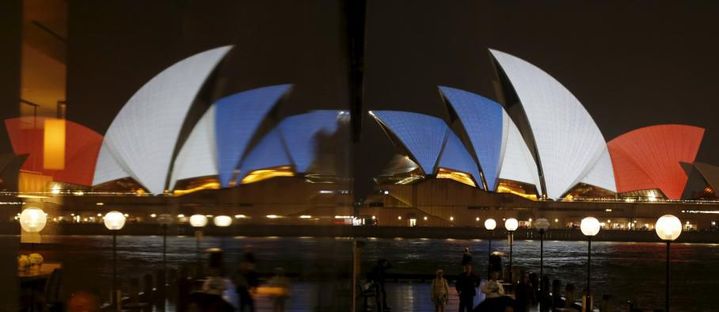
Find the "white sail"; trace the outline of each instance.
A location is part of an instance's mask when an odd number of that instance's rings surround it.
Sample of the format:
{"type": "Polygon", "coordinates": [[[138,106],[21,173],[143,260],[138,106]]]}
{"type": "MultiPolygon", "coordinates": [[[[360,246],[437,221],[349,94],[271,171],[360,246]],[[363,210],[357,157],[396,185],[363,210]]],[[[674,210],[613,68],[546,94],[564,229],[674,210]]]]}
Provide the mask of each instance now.
{"type": "Polygon", "coordinates": [[[178,180],[207,176],[214,176],[218,174],[215,133],[215,106],[213,105],[208,109],[197,123],[180,150],[175,160],[168,189],[173,190],[175,185],[178,180]]]}
{"type": "MultiPolygon", "coordinates": [[[[599,160],[605,158],[601,155],[606,149],[606,143],[600,131],[587,111],[573,94],[552,77],[532,64],[511,55],[495,50],[490,50],[499,65],[507,76],[518,96],[526,114],[535,142],[544,177],[548,197],[555,199],[559,198],[592,171],[599,160]]],[[[591,181],[602,186],[610,186],[613,182],[612,164],[603,164],[595,168],[600,172],[592,172],[591,181]]]]}
{"type": "Polygon", "coordinates": [[[502,160],[499,175],[499,179],[513,180],[534,185],[539,191],[541,188],[540,180],[536,163],[518,128],[505,112],[503,112],[503,123],[505,130],[502,160]]]}
{"type": "MultiPolygon", "coordinates": [[[[197,94],[209,75],[230,49],[232,46],[225,46],[197,54],[176,63],[157,75],[137,91],[123,107],[112,122],[105,136],[101,154],[105,148],[109,148],[116,159],[133,179],[155,194],[163,193],[176,142],[187,113],[197,94]]],[[[109,176],[105,171],[113,169],[103,167],[106,163],[98,162],[95,175],[96,179],[109,176]]]]}
{"type": "Polygon", "coordinates": [[[116,180],[129,177],[130,175],[122,166],[107,146],[103,142],[96,163],[96,168],[93,180],[93,185],[97,185],[116,180]]]}

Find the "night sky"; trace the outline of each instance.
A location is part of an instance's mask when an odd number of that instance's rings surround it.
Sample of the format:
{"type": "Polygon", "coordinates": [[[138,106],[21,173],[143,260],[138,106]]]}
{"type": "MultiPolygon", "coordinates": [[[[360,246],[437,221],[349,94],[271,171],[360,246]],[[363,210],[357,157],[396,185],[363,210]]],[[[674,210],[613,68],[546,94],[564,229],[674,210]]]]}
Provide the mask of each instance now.
{"type": "MultiPolygon", "coordinates": [[[[370,109],[395,109],[416,111],[446,118],[447,113],[436,88],[437,84],[457,87],[495,98],[492,82],[494,76],[487,48],[494,48],[522,58],[543,69],[563,84],[582,102],[599,126],[607,141],[631,129],[662,123],[683,123],[705,127],[707,131],[697,160],[719,164],[719,110],[716,103],[719,66],[719,2],[697,1],[465,1],[368,0],[366,28],[365,108],[370,109]]],[[[236,48],[219,68],[221,80],[212,93],[214,98],[251,88],[278,83],[292,82],[297,86],[281,109],[283,116],[317,108],[348,108],[346,39],[340,1],[171,1],[69,1],[68,117],[103,133],[118,110],[142,84],[171,64],[194,53],[225,44],[235,44],[236,48]]],[[[364,115],[363,147],[368,147],[359,156],[368,161],[362,176],[371,177],[392,154],[392,147],[375,124],[364,115]]]]}

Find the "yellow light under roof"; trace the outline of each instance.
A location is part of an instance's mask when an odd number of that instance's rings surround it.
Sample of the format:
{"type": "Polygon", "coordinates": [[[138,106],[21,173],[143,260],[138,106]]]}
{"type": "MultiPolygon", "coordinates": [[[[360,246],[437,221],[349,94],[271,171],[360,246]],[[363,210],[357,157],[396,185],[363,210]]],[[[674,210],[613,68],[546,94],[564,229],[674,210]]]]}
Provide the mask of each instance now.
{"type": "Polygon", "coordinates": [[[277,168],[255,170],[242,179],[241,184],[246,184],[253,183],[276,177],[290,177],[295,175],[291,167],[287,166],[275,167],[277,168]]]}
{"type": "Polygon", "coordinates": [[[58,170],[63,170],[65,167],[65,138],[66,134],[65,119],[53,119],[49,118],[44,120],[43,160],[43,166],[45,169],[58,170]]]}
{"type": "Polygon", "coordinates": [[[218,189],[220,188],[220,184],[216,181],[211,181],[213,182],[208,182],[198,186],[188,189],[183,190],[179,190],[177,189],[172,192],[176,196],[180,196],[195,192],[197,191],[211,189],[218,189]]]}
{"type": "Polygon", "coordinates": [[[529,194],[516,190],[513,188],[507,186],[500,183],[498,187],[497,188],[497,192],[500,193],[508,193],[525,198],[530,200],[537,201],[538,199],[536,195],[534,194],[529,194]]]}
{"type": "Polygon", "coordinates": [[[452,169],[439,168],[438,172],[436,177],[442,179],[448,179],[453,180],[476,188],[476,185],[474,181],[471,177],[471,175],[462,172],[456,171],[450,170],[452,169]]]}
{"type": "Polygon", "coordinates": [[[411,176],[404,178],[399,181],[396,182],[396,184],[405,185],[413,183],[416,181],[423,179],[424,178],[420,175],[411,175],[411,176]]]}

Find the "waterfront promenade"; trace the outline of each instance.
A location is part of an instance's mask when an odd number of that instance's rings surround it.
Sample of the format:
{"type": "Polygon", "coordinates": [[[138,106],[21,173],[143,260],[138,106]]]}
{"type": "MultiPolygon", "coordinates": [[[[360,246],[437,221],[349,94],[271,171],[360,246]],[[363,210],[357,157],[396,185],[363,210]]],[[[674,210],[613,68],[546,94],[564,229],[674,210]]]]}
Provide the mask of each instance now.
{"type": "MultiPolygon", "coordinates": [[[[304,307],[326,306],[333,303],[321,299],[337,300],[337,305],[347,307],[351,298],[349,291],[352,257],[352,240],[347,238],[295,237],[221,237],[207,236],[202,240],[201,249],[224,245],[229,266],[234,269],[238,258],[247,250],[253,251],[258,260],[258,271],[269,277],[275,267],[283,267],[291,279],[292,296],[287,306],[297,312],[304,307]]],[[[460,271],[459,262],[463,248],[470,247],[479,274],[485,278],[487,246],[487,240],[433,239],[378,239],[366,239],[362,253],[360,279],[364,278],[379,258],[387,258],[392,265],[387,281],[389,303],[397,312],[400,307],[408,311],[430,309],[428,284],[433,272],[438,268],[444,269],[450,281],[460,271]]],[[[615,308],[625,307],[627,300],[635,301],[638,307],[651,308],[661,307],[663,300],[664,264],[662,243],[595,242],[593,246],[592,286],[596,295],[610,294],[615,308]]],[[[67,276],[74,276],[64,281],[64,290],[67,295],[80,290],[96,290],[103,299],[110,286],[105,282],[111,277],[112,237],[105,235],[47,236],[48,244],[34,247],[50,262],[62,262],[67,276]]],[[[717,286],[717,270],[713,264],[719,262],[719,245],[678,243],[673,248],[673,311],[703,311],[713,306],[712,295],[717,286]]],[[[118,237],[118,270],[124,285],[132,278],[142,278],[143,274],[155,272],[162,267],[162,238],[158,236],[123,235],[118,237]]],[[[552,280],[559,279],[563,284],[572,283],[580,289],[586,281],[586,242],[558,241],[545,241],[544,250],[544,271],[552,280]]],[[[191,236],[173,236],[168,238],[167,261],[170,268],[177,269],[195,264],[195,239],[191,236]]],[[[539,242],[535,240],[516,240],[514,247],[514,266],[533,272],[539,272],[539,242]]],[[[507,240],[497,238],[492,244],[492,250],[508,253],[507,240]]],[[[450,296],[450,306],[455,308],[457,298],[450,296]]],[[[14,257],[14,251],[7,249],[4,253],[9,257],[14,257]]],[[[6,242],[13,240],[12,236],[0,236],[6,242]]],[[[263,306],[270,304],[267,298],[261,299],[263,306]]]]}

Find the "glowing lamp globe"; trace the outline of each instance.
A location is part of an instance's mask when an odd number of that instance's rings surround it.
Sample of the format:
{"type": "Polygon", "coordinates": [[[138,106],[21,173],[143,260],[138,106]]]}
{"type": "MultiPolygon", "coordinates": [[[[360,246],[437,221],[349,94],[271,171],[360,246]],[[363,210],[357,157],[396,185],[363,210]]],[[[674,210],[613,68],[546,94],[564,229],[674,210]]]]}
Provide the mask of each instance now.
{"type": "Polygon", "coordinates": [[[535,220],[533,224],[535,228],[541,231],[545,231],[550,227],[550,223],[548,220],[544,218],[540,218],[540,219],[535,220]]]}
{"type": "Polygon", "coordinates": [[[493,219],[491,218],[487,218],[484,223],[484,227],[488,230],[492,231],[493,230],[496,228],[496,221],[493,219]]]}
{"type": "Polygon", "coordinates": [[[24,231],[34,233],[39,232],[46,226],[47,217],[45,213],[41,208],[25,208],[20,215],[19,219],[21,227],[24,231]]]}
{"type": "Polygon", "coordinates": [[[680,235],[682,231],[682,225],[680,220],[676,216],[670,215],[665,215],[660,217],[657,221],[655,225],[655,231],[659,238],[665,241],[673,241],[677,239],[680,235]]]}
{"type": "Polygon", "coordinates": [[[517,230],[519,223],[518,225],[518,220],[514,218],[508,218],[505,222],[505,229],[508,231],[512,232],[516,230],[517,230]]]}
{"type": "Polygon", "coordinates": [[[222,215],[215,217],[213,220],[214,225],[218,227],[227,227],[231,225],[232,223],[232,218],[226,215],[222,215]]]}
{"type": "Polygon", "coordinates": [[[112,211],[104,215],[103,219],[105,227],[109,230],[115,231],[120,230],[124,227],[126,219],[125,215],[123,213],[116,211],[112,211]]]}
{"type": "Polygon", "coordinates": [[[195,214],[191,216],[189,221],[192,227],[199,228],[204,227],[207,225],[208,221],[207,217],[205,215],[199,214],[195,214]]]}
{"type": "Polygon", "coordinates": [[[581,220],[580,227],[582,233],[586,236],[594,236],[598,234],[600,230],[600,224],[599,220],[593,217],[585,217],[585,218],[581,220]]]}

